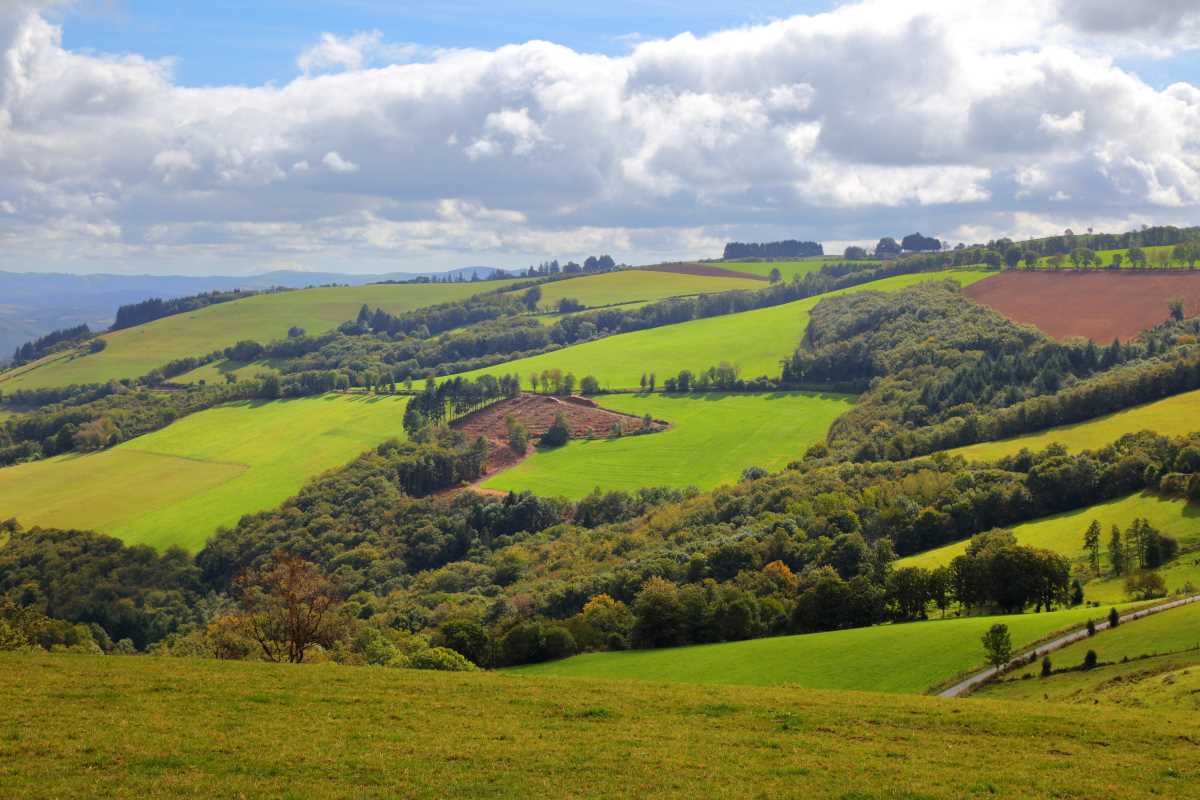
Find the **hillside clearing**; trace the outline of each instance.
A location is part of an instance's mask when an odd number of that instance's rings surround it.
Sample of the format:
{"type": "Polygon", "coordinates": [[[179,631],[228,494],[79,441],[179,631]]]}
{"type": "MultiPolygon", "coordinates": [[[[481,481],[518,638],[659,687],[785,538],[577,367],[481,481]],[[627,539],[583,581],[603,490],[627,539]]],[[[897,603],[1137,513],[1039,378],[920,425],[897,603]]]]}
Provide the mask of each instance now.
{"type": "Polygon", "coordinates": [[[1184,393],[1083,422],[1067,425],[1008,439],[971,445],[946,451],[950,455],[961,456],[969,461],[991,462],[1017,453],[1024,448],[1037,452],[1054,443],[1061,444],[1072,452],[1095,449],[1108,445],[1126,434],[1149,430],[1163,436],[1173,436],[1200,430],[1200,390],[1184,393]]]}
{"type": "Polygon", "coordinates": [[[760,280],[749,277],[696,275],[639,269],[576,277],[552,282],[542,285],[539,306],[544,309],[555,310],[560,300],[567,298],[575,299],[587,307],[609,306],[637,302],[643,303],[677,297],[741,290],[755,290],[763,288],[765,284],[760,280]]]}
{"type": "Polygon", "coordinates": [[[85,455],[73,454],[0,469],[0,508],[27,527],[35,525],[99,530],[135,544],[147,544],[160,549],[176,544],[195,551],[221,525],[233,525],[243,515],[272,508],[297,492],[308,479],[347,462],[388,438],[404,436],[402,421],[407,398],[332,394],[319,397],[269,402],[243,402],[221,406],[184,417],[164,429],[127,441],[112,449],[85,455]]]}
{"type": "Polygon", "coordinates": [[[298,326],[311,335],[326,332],[354,318],[363,303],[395,313],[458,299],[505,286],[510,280],[472,283],[440,284],[395,284],[309,289],[258,295],[156,320],[149,323],[103,335],[109,346],[102,352],[88,355],[55,354],[41,361],[34,369],[30,365],[0,374],[0,389],[7,393],[14,390],[63,386],[139,377],[178,358],[202,356],[244,340],[267,341],[286,338],[289,327],[298,326]]]}
{"type": "Polygon", "coordinates": [[[1058,340],[1081,335],[1104,345],[1116,338],[1127,340],[1168,319],[1168,301],[1177,297],[1185,300],[1185,313],[1189,316],[1200,314],[1200,272],[1190,271],[1128,272],[1070,271],[1056,272],[1034,271],[1006,271],[967,288],[966,294],[1015,321],[1033,325],[1058,340]]]}
{"type": "Polygon", "coordinates": [[[322,665],[293,666],[177,659],[0,654],[0,700],[7,712],[0,726],[0,781],[10,795],[33,799],[73,796],[182,797],[276,796],[333,797],[654,797],[959,798],[980,794],[1008,797],[1182,797],[1200,790],[1193,743],[1200,735],[1197,716],[1166,710],[1153,716],[1127,709],[1071,707],[749,687],[656,686],[652,684],[549,680],[491,674],[455,674],[322,665]],[[1112,757],[1093,758],[1098,741],[1112,757]]]}
{"type": "Polygon", "coordinates": [[[952,279],[965,286],[995,273],[966,270],[911,274],[892,277],[778,306],[671,325],[603,338],[544,354],[465,373],[467,377],[518,373],[524,379],[532,372],[558,368],[577,376],[594,375],[605,390],[638,389],[642,374],[656,373],[660,387],[664,379],[686,369],[700,371],[725,361],[738,365],[743,377],[779,376],[781,361],[792,353],[806,330],[809,311],[824,298],[859,291],[894,291],[926,281],[952,279]]]}
{"type": "Polygon", "coordinates": [[[711,684],[789,685],[805,688],[919,693],[979,666],[984,659],[979,637],[992,625],[999,622],[1009,626],[1015,650],[1055,632],[1076,627],[1098,614],[1096,609],[1076,608],[1047,613],[959,618],[687,647],[584,654],[562,660],[513,669],[520,674],[711,684]]]}
{"type": "Polygon", "coordinates": [[[602,407],[639,417],[647,415],[670,423],[671,429],[650,435],[571,442],[564,447],[538,452],[521,464],[486,481],[483,486],[490,489],[534,492],[549,496],[582,497],[594,489],[635,491],[642,486],[695,487],[705,489],[737,481],[744,469],[755,465],[774,472],[799,459],[810,444],[823,440],[831,423],[853,405],[847,396],[784,392],[769,394],[611,395],[598,398],[602,407]]]}

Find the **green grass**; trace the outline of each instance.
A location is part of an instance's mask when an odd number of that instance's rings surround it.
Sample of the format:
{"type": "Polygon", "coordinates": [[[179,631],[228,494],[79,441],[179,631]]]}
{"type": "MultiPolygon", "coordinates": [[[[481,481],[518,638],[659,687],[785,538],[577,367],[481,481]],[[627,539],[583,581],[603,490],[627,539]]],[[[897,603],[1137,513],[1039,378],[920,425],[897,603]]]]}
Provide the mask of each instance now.
{"type": "Polygon", "coordinates": [[[645,270],[625,270],[616,272],[578,277],[542,285],[542,297],[539,305],[546,309],[554,309],[562,298],[573,298],[588,307],[606,306],[636,302],[644,303],[674,297],[742,290],[757,290],[768,286],[763,281],[747,278],[703,276],[645,270]]]}
{"type": "Polygon", "coordinates": [[[564,447],[543,451],[483,484],[487,488],[518,491],[529,490],[544,496],[582,497],[596,487],[631,491],[644,486],[695,487],[705,489],[736,481],[746,467],[759,466],[775,472],[802,456],[808,445],[823,440],[831,422],[851,407],[852,401],[846,396],[797,393],[746,395],[716,394],[702,395],[613,395],[599,398],[600,406],[642,417],[645,413],[672,424],[669,430],[654,434],[588,441],[573,441],[564,447]]]}
{"type": "MultiPolygon", "coordinates": [[[[1095,251],[1097,256],[1100,260],[1102,266],[1107,267],[1112,265],[1114,255],[1120,254],[1123,260],[1122,269],[1133,268],[1132,263],[1129,259],[1129,248],[1095,251]]],[[[1146,255],[1148,263],[1148,268],[1158,268],[1157,259],[1160,253],[1165,252],[1169,255],[1174,249],[1173,245],[1166,246],[1150,246],[1142,248],[1146,255]]],[[[1069,254],[1064,254],[1063,268],[1071,268],[1072,264],[1069,254]]],[[[1043,267],[1049,266],[1049,256],[1038,259],[1038,266],[1043,267]]],[[[1184,266],[1176,262],[1170,262],[1169,268],[1177,268],[1184,266]]]]}
{"type": "MultiPolygon", "coordinates": [[[[1011,528],[1020,544],[1052,550],[1082,564],[1086,559],[1083,544],[1084,533],[1093,519],[1101,523],[1102,531],[1102,545],[1106,546],[1112,525],[1118,525],[1124,532],[1136,518],[1145,518],[1163,533],[1177,538],[1184,547],[1200,543],[1200,507],[1180,499],[1166,498],[1147,493],[1132,495],[1119,499],[1017,525],[1011,528]]],[[[948,564],[955,557],[965,552],[969,540],[960,541],[897,561],[897,567],[917,566],[929,569],[948,564]]],[[[1101,570],[1108,569],[1107,553],[1102,551],[1101,570]]]]}
{"type": "Polygon", "coordinates": [[[34,369],[30,365],[0,374],[0,391],[103,382],[111,379],[136,378],[175,359],[203,355],[247,339],[263,342],[285,338],[290,326],[299,326],[311,334],[322,333],[354,318],[363,303],[397,312],[462,298],[507,284],[499,281],[478,283],[382,285],[310,289],[255,296],[157,320],[147,324],[103,335],[109,346],[101,353],[78,356],[56,354],[40,361],[34,369]]]}
{"type": "MultiPolygon", "coordinates": [[[[1054,674],[1046,678],[1040,678],[1040,666],[1034,665],[1018,673],[1017,677],[986,685],[973,693],[971,697],[989,700],[1007,700],[1085,704],[1092,708],[1098,703],[1187,713],[1200,711],[1200,649],[1106,665],[1089,670],[1073,670],[1054,674]]],[[[1058,669],[1079,664],[1061,660],[1057,654],[1052,654],[1052,663],[1058,669]]]]}
{"type": "Polygon", "coordinates": [[[326,665],[293,666],[161,658],[0,655],[0,786],[6,796],[34,799],[69,797],[168,798],[266,797],[299,798],[722,797],[906,800],[978,797],[1145,798],[1195,796],[1200,789],[1194,742],[1200,738],[1200,717],[1168,708],[1156,714],[1114,707],[1089,708],[751,687],[709,687],[539,679],[493,674],[435,673],[326,665]]]}
{"type": "Polygon", "coordinates": [[[74,454],[0,469],[0,508],[24,524],[95,529],[130,542],[164,548],[173,544],[196,550],[220,525],[232,525],[245,514],[271,509],[297,492],[307,480],[324,471],[342,465],[369,448],[393,436],[403,437],[402,416],[408,398],[332,395],[284,401],[235,403],[190,415],[161,430],[133,439],[109,450],[87,455],[74,454]]]}
{"type": "Polygon", "coordinates": [[[739,642],[664,649],[584,654],[560,661],[519,668],[513,671],[521,674],[713,684],[788,685],[806,688],[898,692],[921,692],[981,665],[983,654],[980,638],[991,625],[1001,621],[1009,626],[1014,646],[1029,644],[1059,630],[1076,627],[1097,614],[1094,609],[1077,608],[1046,613],[962,618],[863,628],[795,636],[764,638],[739,642]]]}
{"type": "Polygon", "coordinates": [[[1126,434],[1149,429],[1163,436],[1178,435],[1200,430],[1200,391],[1192,391],[1080,423],[1052,428],[1043,431],[999,441],[982,443],[946,451],[951,455],[961,456],[970,461],[991,461],[1018,453],[1022,448],[1038,451],[1053,443],[1059,443],[1074,452],[1106,446],[1126,434]]]}
{"type": "Polygon", "coordinates": [[[779,269],[783,280],[787,281],[814,272],[818,272],[824,265],[832,263],[840,263],[842,259],[835,257],[823,257],[788,261],[750,262],[731,261],[727,262],[714,262],[713,265],[737,271],[750,273],[763,276],[769,276],[773,269],[779,269]]]}
{"type": "Polygon", "coordinates": [[[744,377],[779,376],[781,361],[791,355],[807,328],[809,311],[821,300],[834,295],[867,290],[894,291],[926,281],[951,278],[965,286],[995,273],[984,271],[947,271],[898,276],[774,307],[666,326],[604,338],[548,353],[466,373],[468,377],[517,373],[525,381],[530,372],[558,368],[577,376],[594,375],[606,389],[636,389],[644,372],[655,372],[660,386],[666,377],[678,374],[682,369],[703,370],[724,360],[738,365],[744,377]]]}

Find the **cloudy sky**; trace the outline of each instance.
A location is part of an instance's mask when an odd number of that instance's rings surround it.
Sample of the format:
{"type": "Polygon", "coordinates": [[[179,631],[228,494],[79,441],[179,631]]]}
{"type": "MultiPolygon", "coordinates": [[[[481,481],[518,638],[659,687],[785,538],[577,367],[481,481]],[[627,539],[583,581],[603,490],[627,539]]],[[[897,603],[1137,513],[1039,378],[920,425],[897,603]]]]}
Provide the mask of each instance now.
{"type": "Polygon", "coordinates": [[[439,269],[472,264],[511,266],[605,252],[626,263],[717,256],[725,240],[817,239],[832,249],[916,230],[953,242],[1054,233],[1066,227],[1122,230],[1143,224],[1200,224],[1200,3],[1192,0],[873,0],[709,4],[679,0],[388,3],[381,0],[160,3],[147,0],[81,0],[55,3],[0,0],[0,270],[246,274],[280,268],[356,272],[439,269]]]}

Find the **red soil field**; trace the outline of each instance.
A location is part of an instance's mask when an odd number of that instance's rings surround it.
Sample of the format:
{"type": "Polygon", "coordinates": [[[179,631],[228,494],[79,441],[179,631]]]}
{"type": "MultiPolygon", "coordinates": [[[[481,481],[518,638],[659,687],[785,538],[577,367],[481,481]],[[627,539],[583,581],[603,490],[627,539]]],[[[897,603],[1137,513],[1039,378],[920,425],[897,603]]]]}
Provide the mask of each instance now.
{"type": "Polygon", "coordinates": [[[993,308],[1014,321],[1031,324],[1058,340],[1081,335],[1104,345],[1117,337],[1126,342],[1139,333],[1169,319],[1168,300],[1183,298],[1186,316],[1200,315],[1200,272],[1178,270],[1147,272],[1027,272],[1019,271],[1005,272],[978,282],[965,289],[966,296],[993,308]]]}
{"type": "MultiPolygon", "coordinates": [[[[560,398],[549,396],[524,393],[515,398],[502,401],[456,420],[451,426],[465,433],[470,441],[482,435],[492,446],[486,469],[488,476],[512,466],[522,459],[508,446],[506,418],[510,416],[525,425],[532,439],[538,439],[553,423],[557,414],[562,413],[571,432],[572,438],[607,437],[615,424],[620,424],[624,433],[641,430],[644,424],[641,418],[600,408],[590,399],[575,396],[560,398]]],[[[666,426],[655,422],[654,427],[660,429],[666,426]]]]}
{"type": "Polygon", "coordinates": [[[745,278],[769,282],[769,277],[747,272],[743,272],[707,264],[691,263],[666,263],[639,268],[645,270],[714,277],[730,277],[745,278]]]}

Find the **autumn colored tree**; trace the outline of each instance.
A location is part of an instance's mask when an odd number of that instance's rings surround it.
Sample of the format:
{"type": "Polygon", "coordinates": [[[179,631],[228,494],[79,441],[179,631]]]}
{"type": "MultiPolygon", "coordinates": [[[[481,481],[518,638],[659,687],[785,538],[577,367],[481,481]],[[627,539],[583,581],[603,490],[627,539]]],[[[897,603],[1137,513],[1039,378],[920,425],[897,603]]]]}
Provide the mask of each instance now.
{"type": "Polygon", "coordinates": [[[331,646],[342,634],[342,625],[337,613],[339,605],[332,584],[315,565],[295,555],[277,552],[272,567],[266,571],[247,570],[235,580],[234,589],[240,601],[240,619],[245,631],[260,646],[267,661],[301,663],[311,646],[331,646]]]}

